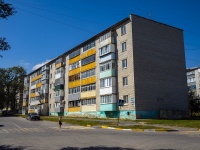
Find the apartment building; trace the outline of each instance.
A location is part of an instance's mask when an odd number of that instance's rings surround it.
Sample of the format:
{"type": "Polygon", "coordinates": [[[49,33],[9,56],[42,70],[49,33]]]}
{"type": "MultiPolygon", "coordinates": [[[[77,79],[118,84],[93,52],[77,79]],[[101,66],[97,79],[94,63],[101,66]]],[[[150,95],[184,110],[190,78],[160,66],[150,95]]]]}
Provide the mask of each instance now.
{"type": "Polygon", "coordinates": [[[22,110],[22,114],[24,114],[24,115],[28,113],[28,109],[29,97],[29,76],[25,76],[27,77],[24,77],[24,84],[23,97],[22,110]]]}
{"type": "Polygon", "coordinates": [[[133,119],[140,118],[160,118],[160,110],[178,112],[178,116],[185,117],[188,111],[187,86],[185,71],[185,58],[184,51],[183,30],[151,20],[135,15],[131,14],[130,18],[126,18],[96,35],[63,54],[57,57],[40,68],[32,72],[28,75],[30,83],[29,95],[29,102],[28,109],[30,113],[32,111],[55,116],[59,115],[70,116],[79,116],[105,118],[106,117],[117,117],[133,119]],[[118,104],[119,100],[124,100],[124,105],[119,109],[118,104]],[[42,79],[46,80],[43,83],[42,79]]]}
{"type": "Polygon", "coordinates": [[[187,79],[188,89],[194,92],[196,96],[200,96],[200,67],[195,67],[193,68],[188,68],[187,71],[187,79]]]}

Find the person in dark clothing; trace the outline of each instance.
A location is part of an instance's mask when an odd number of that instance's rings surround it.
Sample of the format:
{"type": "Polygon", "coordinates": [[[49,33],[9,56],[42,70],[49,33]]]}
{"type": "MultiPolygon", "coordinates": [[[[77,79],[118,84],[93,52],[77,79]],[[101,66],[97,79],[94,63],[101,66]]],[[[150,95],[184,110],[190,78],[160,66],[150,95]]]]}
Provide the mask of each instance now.
{"type": "Polygon", "coordinates": [[[61,129],[62,121],[62,116],[60,116],[59,119],[59,126],[61,129]]]}

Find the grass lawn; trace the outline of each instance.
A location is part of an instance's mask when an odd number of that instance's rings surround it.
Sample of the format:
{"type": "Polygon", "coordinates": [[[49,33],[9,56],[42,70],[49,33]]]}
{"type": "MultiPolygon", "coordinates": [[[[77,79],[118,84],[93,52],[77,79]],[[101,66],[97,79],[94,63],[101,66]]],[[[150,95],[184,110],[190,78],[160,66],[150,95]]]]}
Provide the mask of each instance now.
{"type": "Polygon", "coordinates": [[[200,128],[200,120],[191,120],[193,119],[189,120],[191,119],[181,120],[166,120],[162,119],[164,120],[160,119],[144,119],[140,120],[136,120],[136,122],[144,122],[148,124],[157,124],[171,126],[183,127],[196,128],[200,128]]]}
{"type": "MultiPolygon", "coordinates": [[[[142,124],[138,126],[139,125],[127,126],[123,126],[123,128],[128,128],[135,129],[133,128],[148,129],[159,129],[159,127],[156,127],[152,125],[155,124],[170,126],[180,127],[199,128],[200,130],[200,120],[191,119],[181,120],[174,120],[156,119],[147,119],[129,120],[122,120],[121,118],[120,122],[135,122],[140,123],[142,122],[146,124],[144,125],[142,125],[142,124]],[[150,126],[147,125],[149,124],[150,126]]],[[[89,125],[94,126],[108,126],[117,127],[117,119],[113,119],[93,118],[84,118],[78,117],[80,118],[74,117],[63,117],[62,120],[64,122],[70,124],[85,126],[89,125]]],[[[44,120],[58,122],[58,116],[41,116],[41,120],[44,120]]],[[[24,118],[27,116],[23,115],[16,115],[24,118]]],[[[120,127],[119,125],[118,127],[120,127]]]]}

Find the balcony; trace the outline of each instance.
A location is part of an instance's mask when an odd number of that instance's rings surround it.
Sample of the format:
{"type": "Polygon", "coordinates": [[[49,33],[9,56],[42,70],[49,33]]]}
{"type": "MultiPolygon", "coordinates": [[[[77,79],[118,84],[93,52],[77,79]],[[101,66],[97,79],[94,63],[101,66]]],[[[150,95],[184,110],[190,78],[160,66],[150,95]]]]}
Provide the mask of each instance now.
{"type": "Polygon", "coordinates": [[[102,88],[100,90],[100,95],[114,94],[116,93],[116,86],[112,87],[108,87],[102,88]]]}
{"type": "Polygon", "coordinates": [[[77,93],[73,94],[69,94],[68,97],[68,101],[79,100],[81,96],[81,94],[80,93],[77,93]]]}
{"type": "Polygon", "coordinates": [[[42,79],[42,84],[48,84],[49,83],[49,79],[44,79],[43,81],[42,79]]]}
{"type": "Polygon", "coordinates": [[[54,91],[63,90],[64,89],[64,85],[57,85],[56,87],[55,85],[54,91]]]}
{"type": "Polygon", "coordinates": [[[100,47],[102,47],[109,44],[114,43],[114,37],[111,37],[99,43],[100,47]]]}
{"type": "Polygon", "coordinates": [[[90,56],[94,54],[96,54],[96,49],[94,48],[91,49],[85,52],[81,55],[81,59],[83,59],[90,56]]]}
{"type": "Polygon", "coordinates": [[[58,78],[60,79],[56,79],[54,84],[55,86],[60,85],[62,85],[60,84],[64,85],[64,78],[58,78]]]}
{"type": "Polygon", "coordinates": [[[92,90],[94,91],[81,92],[81,99],[91,98],[96,97],[96,90],[92,90]]]}
{"type": "Polygon", "coordinates": [[[101,53],[101,49],[99,49],[99,56],[102,57],[104,56],[104,58],[106,54],[107,55],[110,53],[115,53],[116,49],[115,51],[115,45],[113,44],[108,45],[109,48],[107,49],[108,50],[101,53]]]}
{"type": "Polygon", "coordinates": [[[41,82],[37,84],[36,83],[36,88],[40,88],[42,86],[42,82],[41,82]]]}
{"type": "Polygon", "coordinates": [[[91,104],[93,105],[82,105],[82,112],[96,111],[96,104],[91,104]]]}
{"type": "Polygon", "coordinates": [[[64,77],[64,73],[59,73],[55,74],[55,79],[63,78],[64,77]]]}
{"type": "Polygon", "coordinates": [[[64,112],[64,107],[62,106],[58,107],[56,107],[54,108],[54,112],[64,112]]]}
{"type": "Polygon", "coordinates": [[[46,88],[42,89],[41,90],[42,93],[45,94],[49,92],[49,90],[47,86],[46,88]]]}
{"type": "Polygon", "coordinates": [[[72,88],[75,87],[80,86],[80,80],[75,80],[77,81],[71,82],[68,84],[68,88],[72,88]]]}
{"type": "Polygon", "coordinates": [[[80,60],[81,59],[80,55],[77,56],[69,60],[69,65],[70,65],[80,60]]]}
{"type": "Polygon", "coordinates": [[[36,94],[35,93],[31,93],[30,96],[30,98],[36,97],[36,94]]]}
{"type": "Polygon", "coordinates": [[[100,73],[100,78],[104,78],[114,76],[116,76],[117,72],[116,74],[116,69],[111,69],[113,70],[109,70],[101,72],[100,73]]]}
{"type": "Polygon", "coordinates": [[[80,67],[69,71],[68,76],[69,76],[80,73],[80,67]]]}
{"type": "Polygon", "coordinates": [[[115,53],[111,53],[109,54],[104,56],[100,58],[100,63],[106,62],[107,61],[116,59],[115,53]]]}
{"type": "Polygon", "coordinates": [[[33,86],[32,84],[31,89],[35,89],[36,88],[36,84],[34,85],[33,86]]]}
{"type": "Polygon", "coordinates": [[[96,81],[96,76],[94,76],[92,77],[86,78],[81,80],[81,85],[85,85],[93,83],[97,82],[96,81]]]}
{"type": "Polygon", "coordinates": [[[54,99],[55,97],[55,102],[59,102],[63,100],[64,100],[64,96],[55,96],[54,99]]]}
{"type": "Polygon", "coordinates": [[[55,67],[56,69],[62,67],[64,64],[65,63],[61,62],[57,64],[56,65],[55,67]]]}
{"type": "Polygon", "coordinates": [[[31,82],[33,82],[41,78],[42,78],[42,74],[39,75],[31,79],[31,82]]]}
{"type": "Polygon", "coordinates": [[[82,72],[86,72],[84,71],[90,70],[96,67],[96,62],[93,62],[84,66],[82,66],[81,71],[82,72]]]}
{"type": "Polygon", "coordinates": [[[101,104],[100,107],[100,111],[117,111],[117,104],[115,103],[113,104],[101,104]]]}
{"type": "Polygon", "coordinates": [[[77,107],[72,107],[68,108],[68,112],[80,112],[80,107],[79,106],[77,107]]]}

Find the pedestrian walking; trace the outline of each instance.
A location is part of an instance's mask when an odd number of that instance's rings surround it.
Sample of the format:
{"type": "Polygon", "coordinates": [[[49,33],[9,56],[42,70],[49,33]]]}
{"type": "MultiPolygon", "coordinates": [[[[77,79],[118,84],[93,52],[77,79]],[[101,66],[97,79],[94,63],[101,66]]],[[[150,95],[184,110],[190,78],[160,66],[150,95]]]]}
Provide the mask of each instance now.
{"type": "Polygon", "coordinates": [[[61,129],[62,121],[62,116],[60,116],[59,119],[59,126],[61,129]]]}

